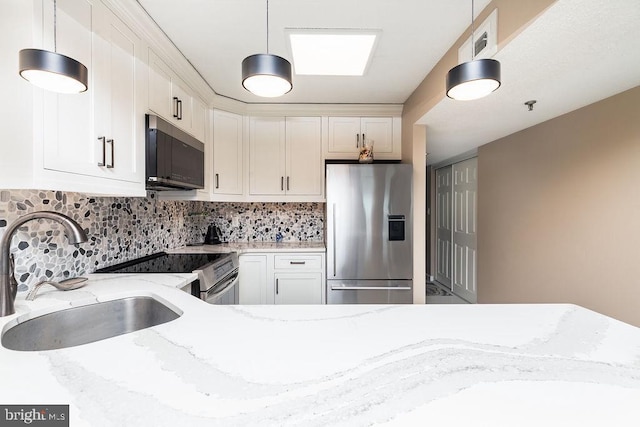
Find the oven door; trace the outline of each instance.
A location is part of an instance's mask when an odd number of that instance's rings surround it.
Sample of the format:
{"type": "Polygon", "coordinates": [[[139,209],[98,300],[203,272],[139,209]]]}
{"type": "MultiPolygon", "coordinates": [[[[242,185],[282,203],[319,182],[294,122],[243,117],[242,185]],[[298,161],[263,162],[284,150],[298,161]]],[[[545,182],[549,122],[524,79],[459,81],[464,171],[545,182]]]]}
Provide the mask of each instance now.
{"type": "Polygon", "coordinates": [[[201,292],[201,299],[210,304],[223,305],[234,305],[239,303],[239,282],[238,271],[230,275],[222,281],[205,292],[201,292]]]}

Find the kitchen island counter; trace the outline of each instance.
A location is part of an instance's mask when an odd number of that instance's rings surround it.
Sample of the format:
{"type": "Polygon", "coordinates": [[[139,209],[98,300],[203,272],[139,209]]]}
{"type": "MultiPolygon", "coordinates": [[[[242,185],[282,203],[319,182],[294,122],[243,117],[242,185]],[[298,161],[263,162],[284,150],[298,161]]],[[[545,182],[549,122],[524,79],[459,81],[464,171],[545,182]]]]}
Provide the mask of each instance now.
{"type": "Polygon", "coordinates": [[[70,426],[202,426],[293,425],[310,426],[341,425],[489,425],[493,426],[576,425],[637,425],[640,414],[640,329],[574,305],[413,305],[391,306],[342,305],[318,306],[211,306],[175,288],[194,278],[189,275],[135,275],[91,275],[87,287],[66,293],[45,288],[34,302],[27,302],[21,294],[16,302],[18,314],[0,319],[0,327],[20,316],[131,295],[152,295],[180,309],[182,316],[168,323],[106,340],[65,349],[37,352],[19,352],[0,348],[0,401],[4,404],[70,404],[70,426]]]}

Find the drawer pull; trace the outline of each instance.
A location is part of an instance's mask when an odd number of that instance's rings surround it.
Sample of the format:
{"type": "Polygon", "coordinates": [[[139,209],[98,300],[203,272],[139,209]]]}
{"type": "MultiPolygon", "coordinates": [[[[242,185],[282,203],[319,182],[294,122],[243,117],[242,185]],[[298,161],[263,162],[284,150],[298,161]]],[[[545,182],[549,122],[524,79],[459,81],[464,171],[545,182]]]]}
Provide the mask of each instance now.
{"type": "Polygon", "coordinates": [[[306,263],[306,261],[290,261],[290,264],[293,265],[305,265],[306,263]]]}

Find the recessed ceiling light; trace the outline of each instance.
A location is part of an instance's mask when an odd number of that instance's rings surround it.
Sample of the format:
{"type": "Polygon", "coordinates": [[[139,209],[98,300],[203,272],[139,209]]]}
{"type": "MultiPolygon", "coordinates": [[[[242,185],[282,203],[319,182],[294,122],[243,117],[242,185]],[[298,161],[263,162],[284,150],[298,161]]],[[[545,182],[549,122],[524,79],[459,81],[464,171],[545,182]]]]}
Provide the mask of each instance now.
{"type": "Polygon", "coordinates": [[[364,75],[372,56],[380,31],[374,30],[326,29],[288,29],[287,32],[296,75],[302,75],[360,76],[364,75]]]}

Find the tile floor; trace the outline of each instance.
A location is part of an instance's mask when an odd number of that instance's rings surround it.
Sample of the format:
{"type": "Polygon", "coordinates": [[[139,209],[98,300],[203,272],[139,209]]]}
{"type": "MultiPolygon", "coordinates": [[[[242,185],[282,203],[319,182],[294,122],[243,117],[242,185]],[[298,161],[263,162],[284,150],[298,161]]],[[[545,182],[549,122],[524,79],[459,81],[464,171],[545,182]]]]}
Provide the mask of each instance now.
{"type": "Polygon", "coordinates": [[[451,293],[446,287],[438,283],[427,282],[426,287],[426,304],[468,304],[468,302],[451,293]]]}

